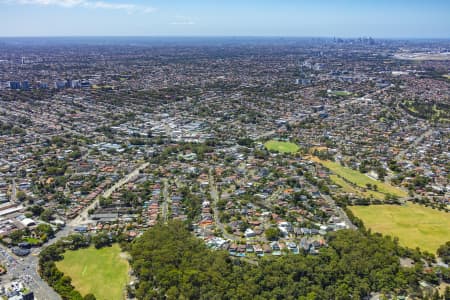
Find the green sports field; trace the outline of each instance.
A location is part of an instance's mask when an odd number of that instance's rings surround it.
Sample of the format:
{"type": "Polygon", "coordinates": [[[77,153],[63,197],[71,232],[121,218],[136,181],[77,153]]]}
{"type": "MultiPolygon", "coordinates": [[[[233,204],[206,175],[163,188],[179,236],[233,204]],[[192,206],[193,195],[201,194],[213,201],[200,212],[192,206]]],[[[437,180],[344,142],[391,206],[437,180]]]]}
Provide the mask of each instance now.
{"type": "Polygon", "coordinates": [[[277,151],[283,153],[294,153],[298,151],[299,147],[295,144],[290,142],[286,142],[274,140],[271,140],[267,142],[263,145],[270,151],[277,151]]]}
{"type": "Polygon", "coordinates": [[[390,194],[395,195],[401,198],[407,196],[407,192],[401,189],[390,184],[373,179],[362,173],[358,171],[345,167],[338,163],[333,161],[323,160],[318,159],[317,157],[313,157],[312,160],[318,162],[327,168],[332,172],[337,175],[343,178],[361,188],[366,188],[366,184],[377,185],[377,192],[374,196],[380,193],[385,194],[390,194]]]}
{"type": "Polygon", "coordinates": [[[98,300],[123,299],[123,292],[128,280],[128,274],[129,266],[127,261],[120,256],[121,248],[116,244],[111,247],[107,247],[100,249],[96,249],[93,247],[71,251],[65,251],[63,260],[56,262],[57,268],[72,278],[72,284],[83,296],[89,293],[93,293],[98,300]]]}
{"type": "Polygon", "coordinates": [[[351,96],[352,94],[351,92],[345,91],[333,91],[332,94],[336,96],[347,97],[347,96],[351,96]]]}
{"type": "Polygon", "coordinates": [[[351,206],[350,209],[358,218],[362,219],[366,227],[371,229],[375,232],[398,237],[401,245],[411,248],[419,247],[420,249],[435,253],[439,246],[450,240],[450,213],[448,213],[408,202],[405,206],[389,205],[351,206]]]}
{"type": "Polygon", "coordinates": [[[374,199],[383,200],[385,199],[385,194],[376,191],[368,190],[364,191],[361,189],[354,186],[353,186],[344,180],[343,178],[336,175],[330,175],[330,179],[336,184],[340,186],[344,192],[362,196],[368,198],[373,197],[374,199]]]}

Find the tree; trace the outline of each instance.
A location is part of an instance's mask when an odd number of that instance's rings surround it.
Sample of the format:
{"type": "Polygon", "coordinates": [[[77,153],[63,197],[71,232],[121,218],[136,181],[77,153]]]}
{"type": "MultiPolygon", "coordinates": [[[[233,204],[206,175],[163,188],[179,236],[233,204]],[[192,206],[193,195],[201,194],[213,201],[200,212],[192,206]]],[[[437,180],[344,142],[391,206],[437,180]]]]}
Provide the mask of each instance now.
{"type": "Polygon", "coordinates": [[[388,166],[392,171],[397,172],[397,173],[401,171],[401,168],[400,168],[395,160],[392,160],[388,162],[388,166]]]}
{"type": "Polygon", "coordinates": [[[41,240],[46,241],[48,237],[49,238],[52,238],[54,235],[54,231],[52,227],[50,225],[46,224],[39,224],[36,228],[35,230],[36,234],[40,236],[41,238],[41,240]]]}
{"type": "Polygon", "coordinates": [[[34,216],[40,216],[44,210],[44,208],[41,208],[43,207],[37,205],[34,205],[28,209],[33,213],[34,216]]]}
{"type": "Polygon", "coordinates": [[[240,139],[239,139],[237,143],[242,146],[251,147],[255,146],[254,145],[254,141],[250,138],[242,138],[240,139]]]}
{"type": "Polygon", "coordinates": [[[102,196],[101,196],[99,200],[99,203],[100,207],[107,207],[107,206],[112,204],[112,199],[108,197],[109,198],[106,198],[102,196]]]}
{"type": "Polygon", "coordinates": [[[21,202],[25,201],[27,197],[26,193],[22,191],[18,191],[16,194],[16,197],[19,202],[21,202]]]}
{"type": "Polygon", "coordinates": [[[446,264],[450,263],[450,240],[443,245],[438,248],[437,253],[446,264]]]}
{"type": "Polygon", "coordinates": [[[70,159],[75,160],[81,158],[82,155],[80,151],[79,150],[75,150],[73,151],[68,155],[70,159]]]}
{"type": "Polygon", "coordinates": [[[83,299],[86,300],[96,300],[96,297],[92,294],[91,293],[86,295],[85,295],[83,299]]]}
{"type": "Polygon", "coordinates": [[[94,244],[95,248],[99,249],[100,248],[111,245],[113,240],[112,239],[108,234],[104,233],[100,233],[94,236],[93,236],[92,240],[94,244]]]}
{"type": "Polygon", "coordinates": [[[384,179],[387,175],[387,174],[386,170],[382,167],[378,167],[376,170],[378,175],[378,178],[382,181],[384,181],[384,179]]]}
{"type": "Polygon", "coordinates": [[[270,227],[272,228],[268,228],[265,232],[265,235],[268,240],[277,240],[280,236],[281,233],[279,229],[275,227],[270,227]]]}
{"type": "Polygon", "coordinates": [[[26,234],[25,230],[16,230],[9,234],[9,238],[10,238],[13,244],[17,244],[21,242],[24,235],[26,235],[26,234]]]}
{"type": "Polygon", "coordinates": [[[53,219],[53,210],[49,209],[45,209],[41,214],[40,217],[42,220],[48,222],[53,219]]]}

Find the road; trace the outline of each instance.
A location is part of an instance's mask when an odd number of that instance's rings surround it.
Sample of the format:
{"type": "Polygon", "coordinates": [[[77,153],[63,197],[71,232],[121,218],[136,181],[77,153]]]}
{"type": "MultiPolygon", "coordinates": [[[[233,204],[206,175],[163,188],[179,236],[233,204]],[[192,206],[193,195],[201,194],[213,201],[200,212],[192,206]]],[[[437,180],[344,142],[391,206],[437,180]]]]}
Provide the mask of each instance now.
{"type": "Polygon", "coordinates": [[[209,168],[209,180],[210,194],[211,198],[213,201],[212,205],[216,227],[222,231],[223,238],[234,241],[241,239],[233,235],[226,232],[224,225],[220,222],[219,211],[217,207],[218,202],[220,197],[219,196],[218,190],[213,173],[213,168],[209,168]]]}
{"type": "Polygon", "coordinates": [[[14,203],[17,202],[17,188],[15,179],[13,179],[12,184],[11,199],[10,201],[14,203]]]}
{"type": "Polygon", "coordinates": [[[344,222],[349,229],[351,229],[356,230],[357,228],[351,221],[341,207],[337,206],[334,200],[330,196],[325,194],[321,194],[321,196],[327,203],[337,214],[340,219],[344,222]]]}
{"type": "Polygon", "coordinates": [[[168,183],[168,179],[166,178],[164,179],[163,180],[163,195],[162,214],[162,219],[165,224],[167,224],[168,220],[168,207],[170,199],[169,200],[168,183]]]}
{"type": "Polygon", "coordinates": [[[31,255],[23,258],[19,258],[12,254],[9,249],[0,244],[0,260],[7,268],[7,274],[2,277],[4,277],[3,281],[6,279],[18,279],[31,289],[34,293],[35,299],[40,300],[60,300],[61,298],[45,281],[41,279],[37,271],[38,265],[38,253],[39,249],[34,249],[31,255]]]}
{"type": "Polygon", "coordinates": [[[415,147],[420,144],[423,140],[424,139],[428,137],[433,133],[433,129],[428,129],[430,130],[425,131],[422,135],[418,136],[409,146],[398,153],[395,157],[396,160],[398,160],[402,159],[405,154],[412,148],[415,147]]]}
{"type": "Polygon", "coordinates": [[[256,136],[255,140],[258,140],[266,138],[271,136],[275,134],[277,132],[274,130],[270,131],[267,132],[263,133],[262,133],[256,136]]]}
{"type": "MultiPolygon", "coordinates": [[[[106,198],[110,197],[112,193],[125,184],[134,179],[138,176],[140,171],[146,168],[150,163],[144,163],[135,169],[117,182],[103,193],[102,196],[106,198]]],[[[97,197],[89,206],[85,207],[81,213],[69,223],[69,226],[74,227],[84,224],[88,222],[88,214],[89,210],[94,209],[99,205],[100,197],[97,197]]]]}

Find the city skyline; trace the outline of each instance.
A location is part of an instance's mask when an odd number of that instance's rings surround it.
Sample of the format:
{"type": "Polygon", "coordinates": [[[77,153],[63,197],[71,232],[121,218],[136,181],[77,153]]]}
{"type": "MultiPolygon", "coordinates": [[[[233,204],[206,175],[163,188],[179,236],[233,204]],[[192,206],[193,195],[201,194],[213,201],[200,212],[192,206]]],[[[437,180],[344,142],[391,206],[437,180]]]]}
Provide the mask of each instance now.
{"type": "Polygon", "coordinates": [[[376,38],[449,38],[450,26],[450,3],[446,1],[391,1],[356,1],[352,0],[324,1],[244,1],[209,1],[205,0],[191,1],[182,1],[102,0],[0,0],[0,36],[5,37],[28,36],[32,37],[37,36],[242,36],[331,37],[335,36],[346,37],[370,36],[376,38]]]}

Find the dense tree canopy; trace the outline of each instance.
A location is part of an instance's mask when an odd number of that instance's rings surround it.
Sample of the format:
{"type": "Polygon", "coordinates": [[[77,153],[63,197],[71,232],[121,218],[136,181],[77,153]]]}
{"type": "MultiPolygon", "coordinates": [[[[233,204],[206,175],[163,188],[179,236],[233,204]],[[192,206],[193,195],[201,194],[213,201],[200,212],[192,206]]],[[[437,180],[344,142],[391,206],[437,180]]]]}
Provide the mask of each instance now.
{"type": "Polygon", "coordinates": [[[357,231],[341,231],[330,234],[328,238],[329,246],[316,255],[287,255],[280,257],[264,257],[257,265],[245,263],[244,261],[231,259],[226,252],[208,250],[203,242],[192,236],[182,222],[173,222],[168,225],[159,225],[149,230],[131,246],[132,265],[139,279],[139,283],[136,289],[137,299],[159,299],[163,298],[174,299],[184,298],[191,299],[360,299],[374,291],[387,292],[402,294],[418,290],[417,280],[420,272],[417,268],[405,269],[400,266],[399,257],[405,255],[404,249],[398,246],[396,241],[388,237],[357,231]]]}

